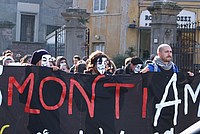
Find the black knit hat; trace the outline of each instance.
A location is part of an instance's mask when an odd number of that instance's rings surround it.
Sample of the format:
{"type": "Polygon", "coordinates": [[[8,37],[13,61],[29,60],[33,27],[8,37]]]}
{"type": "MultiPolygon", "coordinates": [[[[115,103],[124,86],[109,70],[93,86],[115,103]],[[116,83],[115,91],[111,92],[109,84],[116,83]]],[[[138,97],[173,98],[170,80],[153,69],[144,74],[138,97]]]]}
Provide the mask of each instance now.
{"type": "Polygon", "coordinates": [[[142,64],[143,64],[143,61],[138,57],[132,57],[131,62],[133,65],[142,64]]]}
{"type": "Polygon", "coordinates": [[[36,65],[38,61],[40,61],[43,55],[48,54],[49,54],[48,51],[44,50],[46,49],[41,49],[39,50],[35,50],[37,51],[33,52],[31,60],[31,64],[36,65]]]}

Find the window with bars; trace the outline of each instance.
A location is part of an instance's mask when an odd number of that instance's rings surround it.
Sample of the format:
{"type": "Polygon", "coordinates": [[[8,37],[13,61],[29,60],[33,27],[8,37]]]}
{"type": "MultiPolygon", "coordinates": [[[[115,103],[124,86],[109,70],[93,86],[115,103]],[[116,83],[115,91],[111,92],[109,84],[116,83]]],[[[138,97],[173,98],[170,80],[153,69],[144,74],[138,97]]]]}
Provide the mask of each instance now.
{"type": "Polygon", "coordinates": [[[95,13],[99,13],[107,11],[106,10],[107,0],[93,0],[93,10],[95,13]]]}
{"type": "Polygon", "coordinates": [[[94,46],[94,51],[100,50],[99,51],[105,52],[105,44],[103,43],[95,43],[94,46]]]}
{"type": "Polygon", "coordinates": [[[35,15],[29,15],[21,14],[21,22],[20,37],[20,41],[24,41],[33,42],[34,40],[34,36],[35,20],[35,15]]]}

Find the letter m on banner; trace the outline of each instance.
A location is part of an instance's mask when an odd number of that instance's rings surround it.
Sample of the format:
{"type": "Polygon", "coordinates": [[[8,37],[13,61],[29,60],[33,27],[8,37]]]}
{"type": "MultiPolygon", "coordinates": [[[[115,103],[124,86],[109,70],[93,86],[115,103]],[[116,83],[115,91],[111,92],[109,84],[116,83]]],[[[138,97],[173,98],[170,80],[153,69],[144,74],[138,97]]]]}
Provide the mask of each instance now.
{"type": "MultiPolygon", "coordinates": [[[[186,84],[184,88],[184,101],[185,99],[184,104],[184,112],[186,116],[188,113],[188,92],[189,92],[192,98],[194,104],[196,102],[200,91],[200,82],[197,87],[195,93],[189,84],[186,84]]],[[[200,104],[199,102],[198,114],[197,112],[197,117],[200,117],[200,104]]]]}
{"type": "MultiPolygon", "coordinates": [[[[15,86],[20,94],[21,94],[23,93],[25,88],[29,82],[30,81],[29,89],[29,93],[28,98],[31,98],[32,97],[32,93],[34,84],[34,74],[32,73],[30,73],[28,77],[27,77],[22,85],[19,84],[15,78],[16,77],[9,77],[8,90],[8,106],[11,106],[12,104],[13,90],[13,86],[15,86]]],[[[26,105],[29,105],[30,103],[30,99],[28,99],[26,105]]]]}

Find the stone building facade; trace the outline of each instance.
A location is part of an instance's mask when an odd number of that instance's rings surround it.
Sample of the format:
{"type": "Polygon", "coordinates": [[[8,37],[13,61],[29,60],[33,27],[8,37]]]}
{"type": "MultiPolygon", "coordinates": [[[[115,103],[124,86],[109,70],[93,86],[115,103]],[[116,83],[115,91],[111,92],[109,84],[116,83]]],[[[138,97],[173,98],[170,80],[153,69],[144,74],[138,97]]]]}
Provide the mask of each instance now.
{"type": "Polygon", "coordinates": [[[58,0],[22,0],[1,0],[0,3],[0,35],[1,33],[0,43],[1,47],[0,48],[0,52],[1,52],[7,49],[11,49],[15,54],[19,53],[23,55],[27,54],[31,54],[34,50],[41,48],[46,48],[46,36],[56,29],[57,28],[63,26],[65,23],[65,21],[61,14],[63,11],[64,13],[67,8],[72,7],[72,0],[64,0],[66,1],[58,0]],[[7,33],[7,37],[5,37],[5,33],[7,33]]]}

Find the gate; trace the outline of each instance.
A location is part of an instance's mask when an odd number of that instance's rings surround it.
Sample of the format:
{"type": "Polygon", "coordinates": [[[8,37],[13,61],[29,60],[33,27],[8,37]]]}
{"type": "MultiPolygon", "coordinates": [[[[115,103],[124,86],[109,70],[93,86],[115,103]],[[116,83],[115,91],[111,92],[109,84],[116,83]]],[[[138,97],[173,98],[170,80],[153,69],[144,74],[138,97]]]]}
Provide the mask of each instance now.
{"type": "Polygon", "coordinates": [[[200,44],[195,40],[197,40],[197,36],[200,36],[198,35],[197,34],[197,28],[199,25],[199,23],[190,23],[186,24],[182,24],[178,25],[177,34],[177,43],[175,44],[171,44],[173,51],[173,60],[179,68],[179,70],[183,72],[190,71],[197,73],[199,71],[200,67],[200,44]]]}
{"type": "Polygon", "coordinates": [[[47,49],[51,55],[55,57],[60,56],[64,56],[65,52],[65,35],[66,37],[65,28],[66,30],[65,26],[63,26],[57,29],[46,37],[47,45],[47,49]]]}
{"type": "MultiPolygon", "coordinates": [[[[60,56],[64,56],[65,52],[65,48],[66,36],[66,28],[67,27],[63,26],[57,29],[46,37],[47,47],[47,49],[51,55],[55,57],[60,56]]],[[[84,45],[85,56],[89,57],[89,51],[90,35],[90,29],[88,28],[86,28],[86,30],[84,34],[85,37],[84,42],[85,40],[84,45]]]]}

